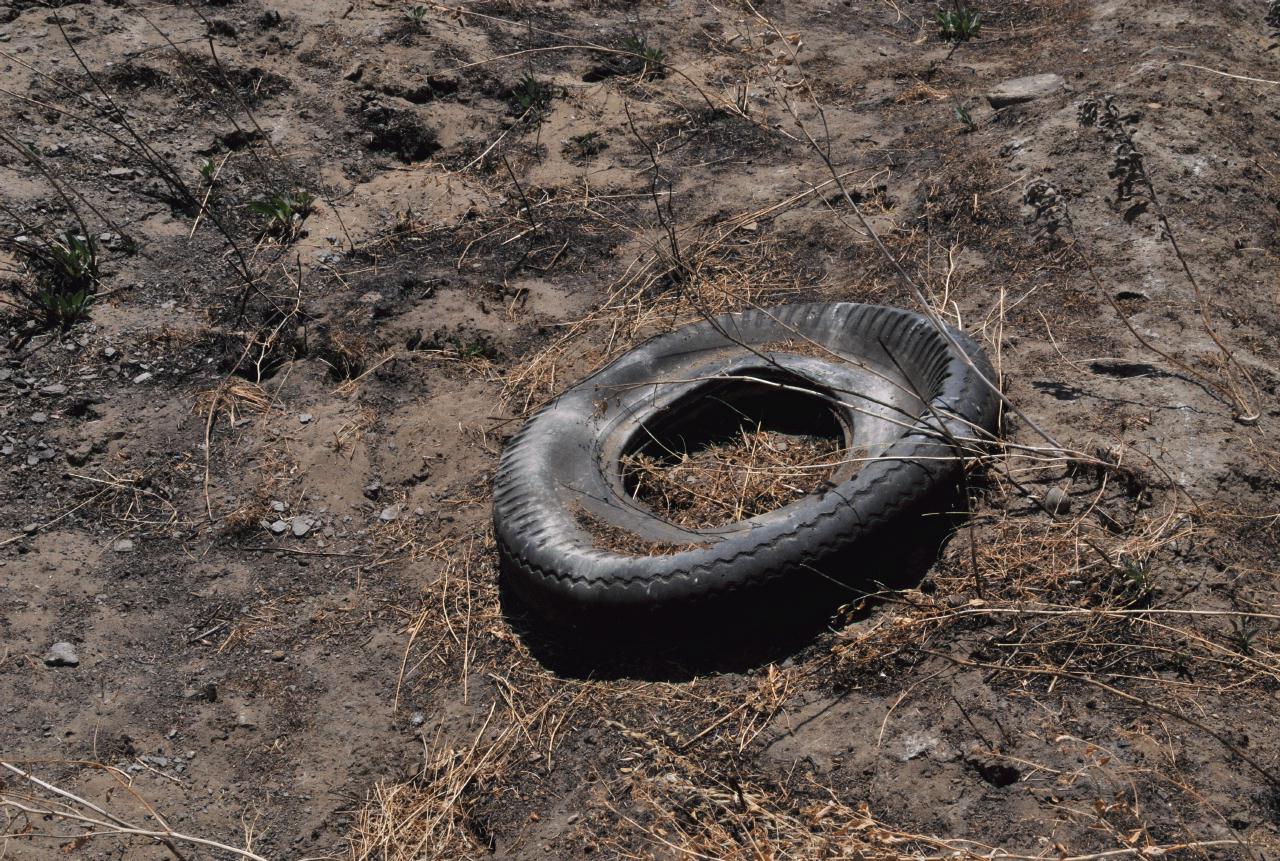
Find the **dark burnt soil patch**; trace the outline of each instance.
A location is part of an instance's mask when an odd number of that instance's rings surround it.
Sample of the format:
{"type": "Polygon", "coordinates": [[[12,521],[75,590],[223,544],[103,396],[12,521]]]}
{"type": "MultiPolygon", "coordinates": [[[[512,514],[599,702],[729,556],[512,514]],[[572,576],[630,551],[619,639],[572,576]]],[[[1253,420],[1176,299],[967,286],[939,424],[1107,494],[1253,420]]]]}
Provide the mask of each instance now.
{"type": "Polygon", "coordinates": [[[439,148],[435,131],[427,127],[411,108],[400,108],[373,98],[353,107],[349,111],[360,129],[356,135],[363,145],[373,151],[389,153],[405,164],[429,159],[439,148]]]}
{"type": "Polygon", "coordinates": [[[388,81],[379,84],[378,89],[385,94],[397,98],[419,105],[453,96],[458,92],[460,85],[459,78],[448,75],[435,75],[418,82],[388,81]]]}
{"type": "Polygon", "coordinates": [[[742,164],[758,160],[768,163],[780,162],[798,154],[792,143],[772,130],[726,110],[703,107],[679,123],[641,130],[647,140],[664,140],[662,148],[665,163],[684,166],[710,165],[712,172],[739,170],[742,164]]]}
{"type": "MultiPolygon", "coordinates": [[[[184,53],[180,59],[170,59],[163,67],[144,61],[130,61],[113,66],[99,77],[109,92],[134,93],[141,91],[157,91],[181,96],[206,105],[216,105],[224,109],[233,109],[242,105],[254,107],[290,91],[293,87],[287,77],[258,66],[229,66],[202,55],[184,53]]],[[[96,89],[88,89],[85,95],[98,96],[96,89]]]]}

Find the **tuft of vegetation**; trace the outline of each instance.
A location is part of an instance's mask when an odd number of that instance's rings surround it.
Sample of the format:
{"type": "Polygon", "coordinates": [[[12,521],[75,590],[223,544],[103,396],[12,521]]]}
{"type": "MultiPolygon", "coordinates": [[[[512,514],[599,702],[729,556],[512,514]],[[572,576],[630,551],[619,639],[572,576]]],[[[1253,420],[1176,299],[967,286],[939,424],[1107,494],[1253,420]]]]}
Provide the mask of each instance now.
{"type": "Polygon", "coordinates": [[[977,36],[981,28],[982,16],[980,12],[973,11],[963,4],[957,2],[954,8],[949,10],[939,10],[936,15],[936,21],[940,29],[940,35],[944,40],[958,43],[967,41],[977,36]]]}
{"type": "Polygon", "coordinates": [[[623,40],[623,49],[635,55],[641,64],[638,74],[639,80],[650,80],[664,77],[667,55],[664,50],[651,44],[643,37],[632,35],[623,40]]]}
{"type": "Polygon", "coordinates": [[[413,30],[417,32],[424,32],[426,28],[425,24],[428,10],[425,6],[418,5],[404,7],[403,13],[413,30]]]}
{"type": "Polygon", "coordinates": [[[493,350],[492,346],[480,338],[468,339],[456,337],[450,340],[450,345],[459,358],[464,359],[489,358],[493,350]]]}
{"type": "Polygon", "coordinates": [[[216,166],[212,159],[204,158],[199,165],[199,171],[202,183],[207,187],[211,187],[214,183],[216,178],[217,170],[216,166]]]}
{"type": "Polygon", "coordinates": [[[608,143],[599,131],[591,131],[568,138],[563,147],[565,153],[575,158],[588,158],[597,155],[608,147],[608,143]]]}
{"type": "Polygon", "coordinates": [[[527,114],[534,123],[540,123],[545,117],[547,111],[554,97],[553,88],[548,84],[540,80],[530,73],[526,73],[524,77],[512,88],[511,93],[513,108],[523,115],[527,114]]]}
{"type": "Polygon", "coordinates": [[[954,106],[954,113],[957,119],[962,123],[965,133],[971,133],[977,130],[977,125],[968,108],[961,103],[957,101],[954,106]]]}
{"type": "Polygon", "coordinates": [[[1119,560],[1119,597],[1125,601],[1127,606],[1144,606],[1149,603],[1155,588],[1155,581],[1149,559],[1134,557],[1123,553],[1119,560]]]}
{"type": "Polygon", "coordinates": [[[22,262],[30,276],[33,286],[25,286],[20,282],[13,288],[24,304],[23,310],[45,328],[66,330],[85,317],[97,291],[100,276],[98,244],[93,237],[67,230],[51,238],[20,236],[6,244],[22,262]]]}
{"type": "Polygon", "coordinates": [[[297,237],[305,220],[314,210],[315,197],[306,191],[276,193],[270,197],[250,202],[249,206],[252,212],[265,218],[264,233],[288,241],[297,237]]]}

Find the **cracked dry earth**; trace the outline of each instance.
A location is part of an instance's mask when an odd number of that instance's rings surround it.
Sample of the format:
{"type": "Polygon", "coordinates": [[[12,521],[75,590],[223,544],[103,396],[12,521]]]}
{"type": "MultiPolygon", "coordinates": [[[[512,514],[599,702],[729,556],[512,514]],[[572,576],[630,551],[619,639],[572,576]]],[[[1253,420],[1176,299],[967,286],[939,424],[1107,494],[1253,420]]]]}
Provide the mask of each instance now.
{"type": "MultiPolygon", "coordinates": [[[[983,3],[980,34],[958,45],[940,37],[932,0],[737,3],[490,0],[437,6],[340,0],[165,3],[0,1],[0,227],[7,238],[84,223],[102,246],[100,297],[69,331],[41,331],[7,305],[0,402],[0,757],[137,825],[168,828],[271,858],[916,858],[1003,852],[1026,857],[1278,858],[1277,451],[1280,39],[1263,0],[1012,0],[983,3]],[[821,298],[913,306],[786,107],[789,98],[876,229],[941,314],[985,344],[1021,417],[1007,416],[1007,447],[971,472],[971,519],[910,572],[884,561],[866,579],[895,585],[802,640],[698,664],[658,639],[642,663],[538,639],[499,593],[489,523],[489,484],[502,446],[528,409],[640,338],[712,310],[821,298]],[[316,199],[309,216],[272,226],[253,202],[304,191],[316,199]],[[1157,199],[1121,155],[1116,126],[1132,139],[1157,199]],[[1162,207],[1199,289],[1188,281],[1158,216],[1162,207]],[[693,273],[676,289],[668,230],[693,273]]],[[[5,804],[0,858],[173,858],[148,837],[85,834],[75,822],[5,804]]],[[[0,798],[48,806],[51,795],[8,771],[0,798]]],[[[29,278],[12,241],[0,255],[0,291],[29,278]]],[[[208,844],[180,843],[185,858],[235,857],[208,844]]]]}

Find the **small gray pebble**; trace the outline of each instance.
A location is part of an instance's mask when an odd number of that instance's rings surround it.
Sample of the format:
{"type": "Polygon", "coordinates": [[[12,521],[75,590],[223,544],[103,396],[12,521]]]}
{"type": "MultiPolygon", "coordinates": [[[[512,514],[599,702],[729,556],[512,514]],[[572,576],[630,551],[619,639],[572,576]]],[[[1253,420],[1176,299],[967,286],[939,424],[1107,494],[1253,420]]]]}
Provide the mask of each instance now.
{"type": "Polygon", "coordinates": [[[1053,487],[1045,495],[1043,499],[1044,507],[1054,514],[1065,514],[1070,511],[1072,503],[1070,496],[1066,491],[1058,487],[1053,487]]]}
{"type": "Polygon", "coordinates": [[[114,542],[112,546],[112,550],[117,553],[129,553],[134,551],[135,547],[134,542],[129,539],[121,539],[114,542]]]}
{"type": "Polygon", "coordinates": [[[291,529],[294,536],[299,538],[305,536],[312,526],[312,522],[309,518],[301,517],[294,517],[291,522],[291,529]]]}

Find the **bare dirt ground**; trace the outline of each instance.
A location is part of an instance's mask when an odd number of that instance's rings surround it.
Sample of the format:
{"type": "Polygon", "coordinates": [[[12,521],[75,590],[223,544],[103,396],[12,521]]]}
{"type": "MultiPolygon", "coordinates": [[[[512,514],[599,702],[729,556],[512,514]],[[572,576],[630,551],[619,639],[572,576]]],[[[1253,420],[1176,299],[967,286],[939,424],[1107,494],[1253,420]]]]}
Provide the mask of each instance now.
{"type": "Polygon", "coordinates": [[[262,858],[935,858],[944,856],[1280,858],[1280,666],[1275,552],[1280,211],[1279,14],[1263,0],[1012,0],[980,3],[981,32],[964,43],[941,38],[934,0],[739,3],[486,0],[443,7],[342,0],[219,0],[193,5],[0,0],[0,223],[7,299],[33,284],[21,244],[66,228],[99,237],[99,296],[71,328],[46,330],[9,306],[0,394],[0,758],[50,786],[3,772],[2,858],[223,858],[251,852],[262,858]],[[822,297],[913,306],[916,301],[873,245],[807,134],[825,149],[851,195],[937,311],[984,343],[1022,417],[1007,415],[1007,443],[970,474],[971,517],[921,570],[870,572],[893,588],[853,605],[815,637],[703,662],[654,642],[652,660],[627,663],[538,641],[498,593],[488,488],[502,444],[530,408],[639,338],[712,311],[822,297]],[[1056,73],[1031,100],[993,107],[987,95],[1012,78],[1056,73]]]}

